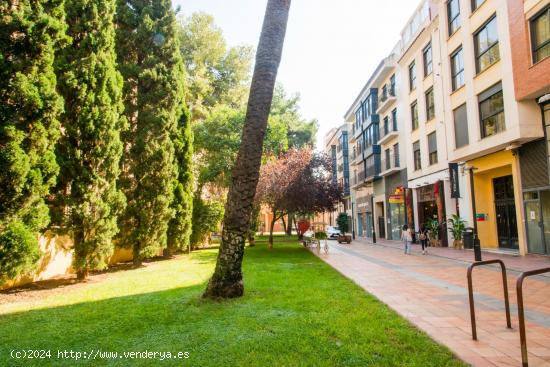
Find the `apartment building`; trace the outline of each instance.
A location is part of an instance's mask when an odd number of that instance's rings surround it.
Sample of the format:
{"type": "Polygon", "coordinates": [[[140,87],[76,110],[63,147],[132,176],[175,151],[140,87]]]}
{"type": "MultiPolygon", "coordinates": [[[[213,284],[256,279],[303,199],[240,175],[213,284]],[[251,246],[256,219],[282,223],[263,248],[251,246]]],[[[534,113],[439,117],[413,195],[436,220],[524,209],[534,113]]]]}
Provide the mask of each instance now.
{"type": "Polygon", "coordinates": [[[352,207],[355,216],[354,227],[358,236],[397,239],[400,225],[407,223],[416,229],[429,220],[438,220],[443,246],[451,241],[445,223],[451,214],[459,214],[472,226],[477,223],[478,234],[482,247],[525,253],[550,254],[550,195],[548,126],[550,122],[550,0],[423,0],[403,29],[399,43],[379,65],[346,113],[345,118],[352,126],[350,134],[350,167],[352,207]]]}
{"type": "Polygon", "coordinates": [[[350,186],[349,155],[348,125],[345,123],[337,128],[333,128],[325,135],[324,142],[324,152],[331,159],[332,165],[332,169],[331,176],[334,184],[339,186],[342,190],[343,194],[343,200],[338,203],[335,211],[323,213],[315,218],[315,222],[323,223],[327,225],[337,226],[336,220],[339,213],[347,213],[350,218],[352,217],[351,205],[352,201],[350,186]]]}

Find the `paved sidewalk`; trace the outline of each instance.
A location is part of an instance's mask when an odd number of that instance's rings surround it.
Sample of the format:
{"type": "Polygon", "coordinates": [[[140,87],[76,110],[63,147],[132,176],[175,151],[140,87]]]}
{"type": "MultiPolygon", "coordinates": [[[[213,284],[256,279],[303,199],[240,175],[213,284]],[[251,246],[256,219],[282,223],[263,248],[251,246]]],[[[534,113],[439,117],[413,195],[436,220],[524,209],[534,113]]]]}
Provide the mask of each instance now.
{"type": "MultiPolygon", "coordinates": [[[[435,340],[449,347],[459,358],[475,366],[521,366],[521,358],[517,316],[515,284],[517,271],[508,271],[508,283],[512,316],[512,330],[506,328],[503,295],[500,272],[494,267],[479,267],[474,270],[474,284],[478,341],[472,341],[467,287],[466,270],[469,263],[460,257],[462,251],[455,251],[457,259],[452,258],[453,252],[446,253],[446,258],[440,254],[423,256],[417,245],[413,250],[413,255],[404,255],[399,245],[386,240],[376,245],[355,241],[350,245],[340,245],[331,240],[328,254],[313,250],[322,259],[430,335],[435,340]]],[[[524,292],[526,315],[527,341],[530,366],[550,366],[550,277],[537,276],[524,281],[524,292]]],[[[520,271],[538,266],[550,260],[542,257],[535,260],[521,261],[512,265],[520,271]]],[[[508,264],[508,256],[490,255],[501,257],[508,264]]]]}

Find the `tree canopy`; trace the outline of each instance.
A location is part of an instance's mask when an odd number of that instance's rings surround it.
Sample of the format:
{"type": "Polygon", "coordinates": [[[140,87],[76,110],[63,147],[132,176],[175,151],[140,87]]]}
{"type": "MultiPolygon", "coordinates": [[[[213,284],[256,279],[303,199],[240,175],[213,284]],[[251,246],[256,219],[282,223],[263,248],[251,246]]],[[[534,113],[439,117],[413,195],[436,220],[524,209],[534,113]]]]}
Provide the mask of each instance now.
{"type": "MultiPolygon", "coordinates": [[[[256,201],[269,207],[272,212],[272,222],[270,228],[272,232],[274,223],[288,213],[309,214],[326,211],[333,211],[342,194],[341,189],[330,179],[331,161],[325,154],[313,152],[309,147],[301,149],[292,149],[280,157],[274,157],[262,166],[256,196],[256,201]]],[[[272,243],[272,235],[269,242],[272,243]]]]}

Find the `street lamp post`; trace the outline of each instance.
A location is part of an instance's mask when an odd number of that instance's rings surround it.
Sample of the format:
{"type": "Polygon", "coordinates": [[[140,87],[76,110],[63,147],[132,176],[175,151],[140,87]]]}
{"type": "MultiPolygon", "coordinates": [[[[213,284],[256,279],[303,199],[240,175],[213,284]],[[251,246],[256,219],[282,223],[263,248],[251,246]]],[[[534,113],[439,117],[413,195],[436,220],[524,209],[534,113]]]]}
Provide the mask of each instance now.
{"type": "Polygon", "coordinates": [[[473,219],[474,231],[473,235],[474,239],[474,243],[473,244],[475,261],[482,261],[480,242],[478,236],[478,231],[477,218],[475,198],[474,185],[474,170],[477,168],[471,166],[465,168],[469,170],[470,186],[471,200],[473,219]]]}

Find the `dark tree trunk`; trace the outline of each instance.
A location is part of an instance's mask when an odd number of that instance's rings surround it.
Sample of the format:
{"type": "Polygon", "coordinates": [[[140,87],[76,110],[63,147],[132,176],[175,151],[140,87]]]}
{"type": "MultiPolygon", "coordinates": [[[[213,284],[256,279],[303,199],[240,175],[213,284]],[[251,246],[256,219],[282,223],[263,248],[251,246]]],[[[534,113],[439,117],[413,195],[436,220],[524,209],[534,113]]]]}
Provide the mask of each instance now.
{"type": "Polygon", "coordinates": [[[133,248],[133,265],[137,267],[138,267],[142,265],[142,261],[140,253],[140,246],[138,245],[134,245],[133,248]]]}
{"type": "Polygon", "coordinates": [[[249,247],[254,247],[255,245],[255,235],[253,231],[248,231],[248,235],[249,247]]]}
{"type": "Polygon", "coordinates": [[[268,248],[271,249],[273,248],[273,236],[274,226],[277,220],[276,211],[273,211],[273,214],[270,226],[270,231],[268,244],[268,248]]]}
{"type": "Polygon", "coordinates": [[[282,225],[285,232],[286,234],[287,228],[287,223],[286,223],[284,215],[282,217],[281,215],[282,225]]]}
{"type": "Polygon", "coordinates": [[[212,298],[231,298],[243,296],[244,291],[242,272],[242,262],[244,250],[246,232],[248,231],[255,193],[258,181],[264,138],[271,106],[277,73],[281,58],[288,18],[291,0],[268,0],[267,6],[256,56],[255,67],[252,80],[240,148],[232,172],[232,179],[225,208],[224,223],[221,242],[214,274],[210,280],[203,297],[212,298]]]}
{"type": "Polygon", "coordinates": [[[293,224],[294,215],[293,213],[289,213],[288,216],[288,221],[286,229],[286,234],[290,236],[291,234],[292,236],[292,222],[293,224]]]}

